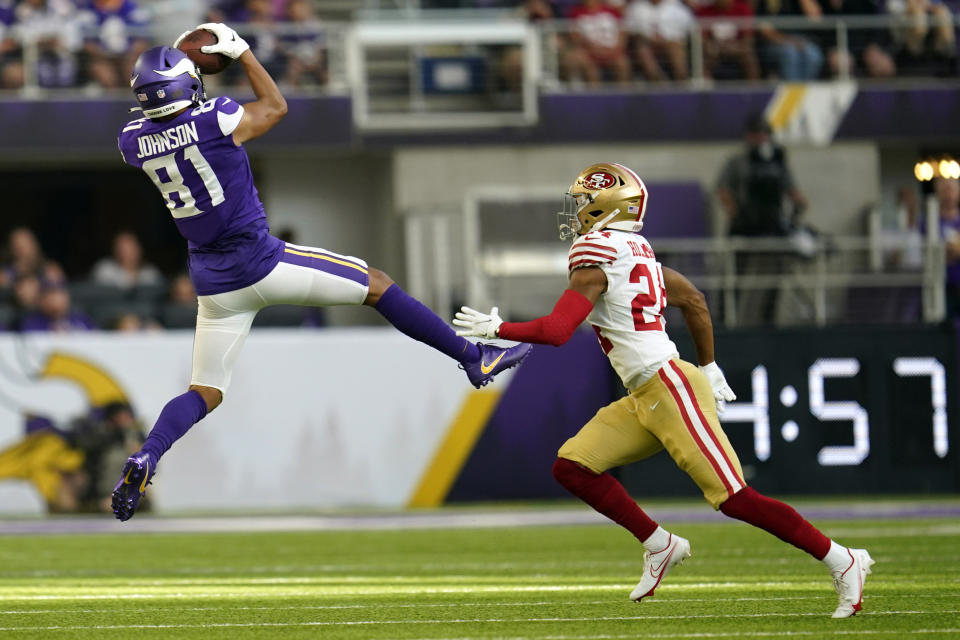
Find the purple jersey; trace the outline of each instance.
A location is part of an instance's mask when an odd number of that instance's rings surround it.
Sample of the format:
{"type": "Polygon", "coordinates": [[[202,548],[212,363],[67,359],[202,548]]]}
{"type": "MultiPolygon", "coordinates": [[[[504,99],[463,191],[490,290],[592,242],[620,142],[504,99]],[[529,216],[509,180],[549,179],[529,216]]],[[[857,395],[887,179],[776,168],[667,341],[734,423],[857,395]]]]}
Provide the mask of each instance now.
{"type": "Polygon", "coordinates": [[[144,170],[161,192],[180,232],[188,240],[190,274],[198,295],[210,295],[241,288],[261,280],[277,265],[284,251],[284,243],[270,235],[263,207],[254,184],[248,158],[244,149],[234,143],[232,135],[243,115],[243,107],[228,97],[217,97],[164,122],[158,122],[145,118],[129,122],[121,131],[118,142],[123,159],[127,164],[144,170]]]}

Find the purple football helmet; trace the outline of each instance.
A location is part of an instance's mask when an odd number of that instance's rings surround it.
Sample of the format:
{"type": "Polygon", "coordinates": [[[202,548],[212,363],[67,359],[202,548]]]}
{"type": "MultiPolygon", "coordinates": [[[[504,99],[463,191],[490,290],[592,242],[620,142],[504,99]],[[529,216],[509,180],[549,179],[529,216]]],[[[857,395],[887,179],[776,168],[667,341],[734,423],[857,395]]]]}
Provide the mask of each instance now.
{"type": "Polygon", "coordinates": [[[181,50],[166,46],[157,46],[147,50],[138,57],[131,74],[130,85],[145,116],[149,118],[157,118],[168,115],[188,106],[197,105],[205,101],[206,97],[201,75],[193,61],[181,50]]]}

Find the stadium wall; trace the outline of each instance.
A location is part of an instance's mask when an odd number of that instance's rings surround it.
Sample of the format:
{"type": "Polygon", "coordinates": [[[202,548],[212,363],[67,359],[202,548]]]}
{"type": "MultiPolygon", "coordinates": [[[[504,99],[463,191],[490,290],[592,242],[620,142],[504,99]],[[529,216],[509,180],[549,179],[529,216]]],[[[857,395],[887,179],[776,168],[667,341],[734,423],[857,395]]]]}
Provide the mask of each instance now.
{"type": "MultiPolygon", "coordinates": [[[[402,211],[443,208],[459,210],[468,191],[477,187],[490,189],[502,185],[514,187],[557,187],[557,203],[569,183],[585,166],[598,161],[617,161],[630,166],[649,182],[700,181],[705,193],[712,194],[725,159],[742,148],[737,144],[633,144],[618,145],[583,144],[577,145],[537,145],[480,147],[404,148],[396,152],[393,165],[396,207],[402,211]]],[[[872,143],[836,143],[828,148],[800,146],[790,148],[789,160],[800,188],[811,202],[807,221],[827,233],[853,233],[862,231],[861,215],[864,206],[875,202],[880,189],[880,158],[878,148],[872,143]]],[[[656,215],[656,193],[651,193],[650,215],[656,215]]]]}
{"type": "MultiPolygon", "coordinates": [[[[223,406],[198,424],[162,461],[152,493],[158,511],[323,509],[348,506],[429,507],[456,501],[566,497],[549,472],[558,447],[601,407],[623,393],[591,331],[582,331],[561,348],[537,347],[524,366],[475,391],[449,359],[393,331],[384,329],[253,331],[223,406]]],[[[724,426],[743,462],[746,481],[769,493],[950,492],[960,491],[957,416],[956,338],[953,329],[929,328],[849,329],[731,332],[719,334],[720,360],[740,398],[723,413],[724,426]]],[[[62,426],[96,406],[127,399],[148,426],[169,398],[182,392],[189,382],[191,332],[171,332],[152,335],[113,334],[0,336],[0,450],[22,439],[25,414],[46,415],[62,426]]],[[[663,454],[617,471],[630,491],[639,496],[696,496],[696,487],[663,454]]],[[[0,482],[0,513],[42,510],[36,492],[23,480],[0,482]]],[[[679,340],[681,352],[692,358],[689,340],[679,340]]]]}

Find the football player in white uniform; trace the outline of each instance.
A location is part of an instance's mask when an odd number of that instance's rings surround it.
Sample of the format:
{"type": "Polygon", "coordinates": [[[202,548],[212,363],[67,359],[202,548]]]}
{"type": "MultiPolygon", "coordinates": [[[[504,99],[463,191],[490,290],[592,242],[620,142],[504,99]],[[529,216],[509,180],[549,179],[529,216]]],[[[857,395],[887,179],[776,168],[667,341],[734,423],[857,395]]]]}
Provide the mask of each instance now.
{"type": "Polygon", "coordinates": [[[579,175],[566,195],[560,225],[561,239],[575,238],[569,252],[569,284],[550,315],[525,323],[503,322],[495,306],[489,315],[464,306],[455,316],[460,335],[559,345],[565,343],[584,319],[592,324],[601,345],[628,391],[627,396],[605,407],[560,448],[552,473],[559,483],[601,513],[630,531],[645,547],[642,579],[630,595],[635,602],[651,595],[669,570],[690,556],[690,542],[661,528],[630,497],[622,485],[606,472],[610,468],[641,460],[665,448],[679,467],[689,474],[715,509],[767,531],[824,562],[832,573],[840,601],[832,617],[846,619],[860,610],[864,580],[874,562],[866,550],[846,548],[829,539],[790,506],[760,494],[746,485],[738,458],[721,427],[717,411],[735,396],[714,359],[713,328],[704,296],[679,272],[660,266],[648,241],[640,233],[649,198],[646,186],[636,173],[619,163],[592,164],[579,175]],[[668,301],[681,310],[695,344],[699,367],[680,359],[676,348],[665,331],[663,311],[668,301]]]}

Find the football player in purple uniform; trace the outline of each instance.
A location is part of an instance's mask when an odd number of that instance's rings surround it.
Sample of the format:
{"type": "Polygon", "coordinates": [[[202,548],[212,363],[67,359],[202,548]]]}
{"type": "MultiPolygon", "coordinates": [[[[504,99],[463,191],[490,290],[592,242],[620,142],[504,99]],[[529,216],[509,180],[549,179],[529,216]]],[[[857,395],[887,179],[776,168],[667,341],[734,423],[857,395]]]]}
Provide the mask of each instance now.
{"type": "Polygon", "coordinates": [[[236,32],[222,23],[199,25],[217,36],[218,43],[201,48],[203,53],[220,53],[240,62],[257,99],[242,105],[228,97],[206,98],[200,73],[189,57],[177,48],[162,46],[149,49],[138,58],[131,75],[131,86],[145,117],[127,123],[120,132],[118,144],[125,163],[143,170],[159,190],[189,248],[189,271],[199,298],[190,389],[166,403],[141,450],[128,459],[112,494],[112,509],[122,522],[132,517],[162,455],[195,424],[221,403],[234,367],[255,315],[265,306],[284,303],[314,306],[361,304],[372,306],[397,329],[457,360],[478,389],[502,371],[518,364],[532,348],[525,344],[504,348],[465,340],[420,302],[408,295],[383,272],[368,266],[364,260],[319,248],[286,243],[271,235],[242,143],[265,134],[285,116],[288,107],[276,84],[236,32]]]}

